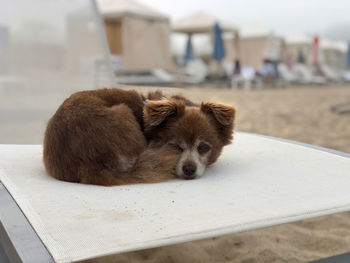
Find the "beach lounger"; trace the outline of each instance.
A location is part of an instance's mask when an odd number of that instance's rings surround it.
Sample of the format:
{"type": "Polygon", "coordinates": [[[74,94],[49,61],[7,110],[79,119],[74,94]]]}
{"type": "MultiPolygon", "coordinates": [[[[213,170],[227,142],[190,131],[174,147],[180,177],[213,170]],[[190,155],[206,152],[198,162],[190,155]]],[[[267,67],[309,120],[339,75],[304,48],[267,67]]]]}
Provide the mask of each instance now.
{"type": "Polygon", "coordinates": [[[188,76],[186,80],[187,83],[191,83],[194,84],[203,82],[205,80],[209,73],[209,69],[208,67],[201,59],[197,58],[195,59],[193,59],[187,62],[186,67],[186,72],[188,76]]]}
{"type": "Polygon", "coordinates": [[[109,187],[105,187],[62,182],[47,176],[42,163],[42,145],[0,145],[0,153],[1,208],[0,219],[2,223],[1,236],[1,245],[6,254],[22,258],[26,262],[71,262],[131,251],[167,245],[239,232],[350,210],[350,155],[307,145],[257,135],[237,132],[233,145],[226,147],[219,161],[207,170],[202,178],[191,181],[184,181],[179,179],[157,184],[143,184],[109,187]],[[12,212],[16,203],[23,213],[22,222],[15,220],[20,212],[12,212]],[[34,258],[44,261],[29,261],[34,258]]]}
{"type": "Polygon", "coordinates": [[[202,178],[190,181],[176,179],[158,184],[143,184],[107,187],[69,183],[56,180],[46,174],[42,161],[42,148],[41,143],[46,121],[66,96],[76,90],[113,86],[114,79],[102,27],[93,1],[82,0],[70,1],[57,1],[21,0],[20,4],[13,6],[13,0],[4,0],[0,5],[0,23],[10,29],[13,39],[10,43],[16,43],[8,72],[21,79],[22,89],[13,89],[5,96],[0,96],[0,127],[0,261],[33,263],[52,262],[73,262],[147,248],[162,246],[255,229],[298,220],[350,210],[350,159],[348,154],[269,137],[237,132],[233,144],[225,148],[220,160],[206,171],[202,178]],[[16,19],[10,17],[12,8],[16,8],[16,19]],[[33,29],[30,35],[26,34],[28,28],[20,29],[20,25],[33,29]],[[21,143],[38,143],[25,145],[21,143]],[[15,20],[22,17],[23,21],[15,20]]]}
{"type": "Polygon", "coordinates": [[[314,76],[308,68],[303,64],[299,63],[300,64],[295,64],[292,69],[293,74],[297,77],[300,82],[307,84],[326,84],[327,82],[326,78],[325,78],[321,76],[314,76]]]}
{"type": "Polygon", "coordinates": [[[283,63],[279,63],[277,67],[280,75],[280,77],[286,84],[297,83],[302,83],[302,80],[299,80],[287,66],[287,65],[283,63]]]}
{"type": "Polygon", "coordinates": [[[342,80],[346,82],[350,82],[350,71],[348,70],[346,70],[341,73],[342,80]]]}
{"type": "Polygon", "coordinates": [[[241,69],[241,73],[238,75],[233,75],[233,70],[234,66],[232,62],[230,62],[226,61],[223,65],[224,70],[226,75],[229,76],[230,82],[230,87],[233,89],[238,89],[239,86],[243,86],[244,91],[245,90],[251,90],[254,82],[255,84],[254,88],[259,89],[261,89],[263,85],[262,80],[261,78],[256,76],[256,72],[255,71],[251,66],[247,65],[243,65],[241,69]]]}
{"type": "Polygon", "coordinates": [[[333,81],[340,81],[341,79],[341,74],[337,73],[336,70],[333,69],[329,66],[325,64],[321,64],[320,67],[320,69],[322,73],[328,80],[333,81]]]}

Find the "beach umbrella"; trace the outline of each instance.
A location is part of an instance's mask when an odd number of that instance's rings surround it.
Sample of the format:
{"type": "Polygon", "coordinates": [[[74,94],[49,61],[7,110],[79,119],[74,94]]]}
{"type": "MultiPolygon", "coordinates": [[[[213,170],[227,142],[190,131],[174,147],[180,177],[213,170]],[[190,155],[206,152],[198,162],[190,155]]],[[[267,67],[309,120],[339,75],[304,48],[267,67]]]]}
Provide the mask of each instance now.
{"type": "Polygon", "coordinates": [[[348,44],[347,60],[347,67],[350,68],[350,41],[348,44]]]}
{"type": "Polygon", "coordinates": [[[313,54],[313,63],[314,65],[318,65],[319,63],[319,37],[317,36],[316,35],[313,39],[313,44],[312,48],[313,54]]]}
{"type": "Polygon", "coordinates": [[[189,35],[187,40],[186,47],[185,56],[184,58],[186,63],[194,58],[193,54],[192,43],[191,39],[191,35],[189,35]]]}
{"type": "Polygon", "coordinates": [[[222,37],[222,31],[218,23],[217,22],[214,26],[213,30],[214,42],[214,48],[212,58],[217,61],[221,61],[225,56],[225,50],[224,43],[222,37]]]}

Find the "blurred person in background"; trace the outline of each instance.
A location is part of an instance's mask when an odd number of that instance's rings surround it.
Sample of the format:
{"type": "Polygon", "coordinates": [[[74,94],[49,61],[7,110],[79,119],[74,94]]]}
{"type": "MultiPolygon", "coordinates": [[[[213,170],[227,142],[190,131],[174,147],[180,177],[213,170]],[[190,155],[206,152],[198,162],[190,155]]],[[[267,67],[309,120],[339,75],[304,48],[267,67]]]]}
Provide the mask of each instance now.
{"type": "Polygon", "coordinates": [[[262,78],[263,82],[269,83],[276,79],[277,73],[275,68],[273,64],[268,59],[264,59],[263,63],[259,68],[258,73],[257,75],[262,78]]]}
{"type": "Polygon", "coordinates": [[[304,55],[302,51],[300,50],[299,49],[298,55],[297,62],[301,64],[305,64],[306,60],[304,55]]]}
{"type": "Polygon", "coordinates": [[[234,66],[231,78],[231,88],[233,89],[237,89],[239,84],[244,81],[241,73],[241,65],[239,60],[237,58],[234,62],[234,66]]]}

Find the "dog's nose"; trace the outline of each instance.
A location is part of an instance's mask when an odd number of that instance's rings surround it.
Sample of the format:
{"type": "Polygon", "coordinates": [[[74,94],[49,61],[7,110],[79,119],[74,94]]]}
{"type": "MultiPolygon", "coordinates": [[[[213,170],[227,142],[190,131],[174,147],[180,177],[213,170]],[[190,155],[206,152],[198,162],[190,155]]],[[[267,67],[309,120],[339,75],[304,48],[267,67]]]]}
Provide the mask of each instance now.
{"type": "Polygon", "coordinates": [[[183,166],[183,170],[185,177],[185,179],[193,179],[194,177],[194,175],[196,171],[196,167],[194,165],[190,164],[187,164],[183,166]]]}

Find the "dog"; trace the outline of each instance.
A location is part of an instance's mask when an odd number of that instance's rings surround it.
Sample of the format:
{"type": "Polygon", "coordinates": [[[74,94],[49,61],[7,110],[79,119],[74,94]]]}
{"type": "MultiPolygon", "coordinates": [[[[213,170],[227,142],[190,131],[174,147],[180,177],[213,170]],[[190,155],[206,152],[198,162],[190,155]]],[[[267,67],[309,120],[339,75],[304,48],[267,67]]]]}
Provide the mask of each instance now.
{"type": "Polygon", "coordinates": [[[184,179],[192,179],[202,176],[206,167],[217,160],[224,146],[230,144],[233,138],[235,111],[234,107],[216,103],[204,103],[198,105],[180,95],[166,97],[160,91],[150,92],[146,97],[134,90],[125,90],[114,88],[77,92],[66,99],[49,121],[45,132],[43,150],[43,160],[47,173],[53,177],[62,181],[109,186],[139,183],[153,183],[165,181],[177,177],[184,179]]]}

